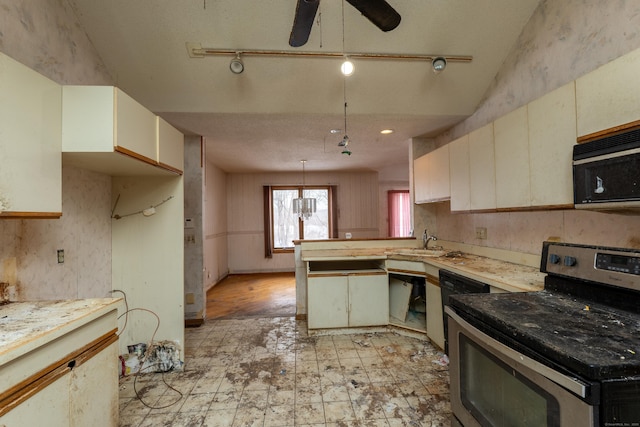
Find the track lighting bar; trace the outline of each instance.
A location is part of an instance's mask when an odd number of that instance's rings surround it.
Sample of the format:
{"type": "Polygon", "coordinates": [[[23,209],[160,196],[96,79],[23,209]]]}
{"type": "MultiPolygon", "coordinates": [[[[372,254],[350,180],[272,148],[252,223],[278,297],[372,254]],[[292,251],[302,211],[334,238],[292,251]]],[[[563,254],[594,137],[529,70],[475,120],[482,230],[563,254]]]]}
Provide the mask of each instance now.
{"type": "Polygon", "coordinates": [[[347,56],[352,59],[402,60],[411,61],[432,61],[436,58],[444,58],[448,64],[453,62],[467,63],[472,61],[473,56],[441,55],[403,54],[383,53],[320,52],[298,51],[257,50],[218,49],[210,48],[202,48],[199,43],[186,43],[189,56],[193,58],[202,58],[206,56],[225,55],[237,56],[239,54],[243,56],[265,56],[288,57],[306,57],[329,58],[343,58],[347,56]]]}

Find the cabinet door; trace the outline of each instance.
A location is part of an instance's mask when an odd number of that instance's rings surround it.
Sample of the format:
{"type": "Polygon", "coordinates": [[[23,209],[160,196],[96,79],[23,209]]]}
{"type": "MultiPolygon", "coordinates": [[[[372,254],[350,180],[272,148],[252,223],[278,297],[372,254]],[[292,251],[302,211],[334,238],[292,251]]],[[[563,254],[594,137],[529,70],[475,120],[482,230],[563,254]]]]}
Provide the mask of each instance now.
{"type": "Polygon", "coordinates": [[[637,82],[640,71],[640,48],[604,65],[576,80],[577,136],[582,136],[597,132],[634,121],[640,120],[640,86],[637,82]]]}
{"type": "Polygon", "coordinates": [[[572,154],[576,139],[575,84],[572,82],[532,102],[528,106],[530,164],[531,206],[573,205],[572,154]]]}
{"type": "Polygon", "coordinates": [[[469,177],[470,171],[469,166],[469,139],[467,135],[449,143],[450,175],[450,181],[451,211],[468,211],[470,208],[470,181],[469,177]]]}
{"type": "Polygon", "coordinates": [[[441,288],[437,285],[428,281],[427,280],[426,287],[427,313],[427,334],[430,339],[442,349],[444,349],[444,326],[442,305],[441,296],[441,288]]]}
{"type": "Polygon", "coordinates": [[[349,327],[387,325],[389,321],[389,294],[388,277],[386,273],[378,274],[353,274],[349,276],[349,327]]]}
{"type": "Polygon", "coordinates": [[[349,327],[348,308],[348,275],[337,275],[335,276],[312,276],[308,277],[307,292],[308,308],[308,329],[349,327]]]}
{"type": "Polygon", "coordinates": [[[114,142],[114,146],[120,147],[142,156],[154,162],[158,162],[157,143],[157,131],[156,116],[136,101],[121,90],[116,88],[115,94],[116,98],[116,122],[117,126],[116,139],[114,142]]]}
{"type": "Polygon", "coordinates": [[[167,166],[181,172],[184,168],[184,135],[160,117],[157,118],[158,150],[158,160],[161,166],[167,166]]]}
{"type": "Polygon", "coordinates": [[[429,159],[428,154],[420,157],[414,160],[414,199],[416,203],[426,203],[430,198],[431,189],[430,191],[429,166],[429,159]]]}
{"type": "Polygon", "coordinates": [[[66,374],[56,380],[10,411],[0,417],[0,426],[37,426],[58,427],[70,427],[70,403],[69,399],[70,381],[70,375],[66,374]]]}
{"type": "Polygon", "coordinates": [[[497,208],[530,207],[529,156],[527,107],[523,106],[494,121],[495,164],[496,172],[496,196],[497,208]]]}
{"type": "Polygon", "coordinates": [[[62,148],[64,152],[86,152],[90,153],[113,152],[115,133],[114,114],[115,88],[110,86],[86,86],[64,85],[63,90],[63,130],[62,148]]]}
{"type": "Polygon", "coordinates": [[[493,122],[474,131],[469,134],[469,160],[470,206],[470,210],[484,210],[496,208],[496,189],[495,166],[494,141],[494,133],[493,122]]]}
{"type": "Polygon", "coordinates": [[[445,145],[428,154],[431,157],[429,161],[429,180],[431,181],[430,188],[431,191],[429,199],[433,201],[440,201],[450,199],[450,179],[449,156],[449,145],[445,145]]]}
{"type": "Polygon", "coordinates": [[[62,208],[61,146],[61,103],[62,91],[61,86],[5,55],[0,54],[0,160],[0,213],[4,216],[19,216],[24,213],[40,213],[48,217],[60,217],[62,208]]]}
{"type": "Polygon", "coordinates": [[[71,377],[71,385],[69,393],[70,415],[71,419],[68,425],[74,427],[92,426],[97,427],[101,426],[106,427],[118,425],[118,372],[117,365],[112,362],[118,359],[118,343],[115,342],[67,374],[71,377]],[[100,395],[100,404],[96,406],[95,397],[100,395]]]}

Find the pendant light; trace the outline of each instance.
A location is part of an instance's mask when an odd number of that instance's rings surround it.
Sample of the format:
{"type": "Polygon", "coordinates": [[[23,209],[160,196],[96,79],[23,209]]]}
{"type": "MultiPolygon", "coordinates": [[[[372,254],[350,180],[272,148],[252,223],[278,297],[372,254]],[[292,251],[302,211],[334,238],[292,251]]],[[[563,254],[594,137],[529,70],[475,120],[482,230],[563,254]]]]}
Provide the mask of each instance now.
{"type": "Polygon", "coordinates": [[[348,136],[347,125],[347,110],[346,87],[346,76],[343,80],[343,91],[344,113],[344,135],[342,140],[338,144],[339,147],[343,147],[341,154],[344,154],[350,156],[352,153],[348,147],[350,140],[348,136]]]}
{"type": "MultiPolygon", "coordinates": [[[[350,141],[348,136],[347,127],[347,111],[346,88],[346,77],[352,75],[354,68],[351,62],[348,57],[345,57],[345,60],[341,67],[341,69],[343,76],[343,91],[344,113],[344,137],[338,144],[339,147],[344,147],[341,153],[349,156],[352,154],[348,147],[350,141]]],[[[345,36],[344,13],[344,0],[342,2],[342,50],[344,55],[345,47],[345,36]]]]}
{"type": "Polygon", "coordinates": [[[293,213],[297,215],[299,219],[303,221],[311,217],[316,211],[316,198],[308,198],[304,197],[305,185],[305,168],[306,160],[301,160],[303,172],[302,198],[297,198],[293,199],[293,213]]]}
{"type": "Polygon", "coordinates": [[[348,136],[347,127],[347,112],[346,114],[347,107],[346,94],[346,90],[345,88],[344,103],[344,136],[343,138],[338,144],[339,147],[343,147],[343,151],[341,153],[349,156],[353,153],[349,150],[348,146],[350,142],[350,140],[348,136]]]}

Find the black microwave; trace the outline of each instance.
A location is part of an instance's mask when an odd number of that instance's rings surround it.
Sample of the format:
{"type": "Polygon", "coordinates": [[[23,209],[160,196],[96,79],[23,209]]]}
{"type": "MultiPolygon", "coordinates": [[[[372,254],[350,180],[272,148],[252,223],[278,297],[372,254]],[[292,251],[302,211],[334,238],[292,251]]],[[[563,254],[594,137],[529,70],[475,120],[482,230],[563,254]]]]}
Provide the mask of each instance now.
{"type": "Polygon", "coordinates": [[[633,208],[640,208],[640,128],[638,128],[576,145],[573,149],[573,171],[574,205],[578,209],[623,210],[633,208]]]}

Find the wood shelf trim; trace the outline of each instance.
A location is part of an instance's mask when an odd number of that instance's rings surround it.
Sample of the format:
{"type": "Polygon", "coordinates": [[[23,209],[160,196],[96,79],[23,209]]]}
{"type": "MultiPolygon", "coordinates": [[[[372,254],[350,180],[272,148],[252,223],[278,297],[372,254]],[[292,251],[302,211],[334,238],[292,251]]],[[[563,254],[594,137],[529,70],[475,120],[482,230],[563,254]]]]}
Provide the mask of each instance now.
{"type": "Polygon", "coordinates": [[[0,212],[0,219],[58,219],[62,216],[62,212],[31,212],[9,211],[0,212]]]}
{"type": "Polygon", "coordinates": [[[632,122],[620,125],[589,134],[577,137],[577,143],[580,144],[588,142],[605,137],[628,131],[633,130],[640,127],[640,119],[632,122]]]}
{"type": "MultiPolygon", "coordinates": [[[[392,268],[387,268],[388,273],[395,274],[402,274],[409,275],[413,276],[426,277],[426,275],[424,271],[419,271],[402,269],[392,268]]],[[[413,262],[422,262],[420,261],[410,261],[413,262]]]]}

